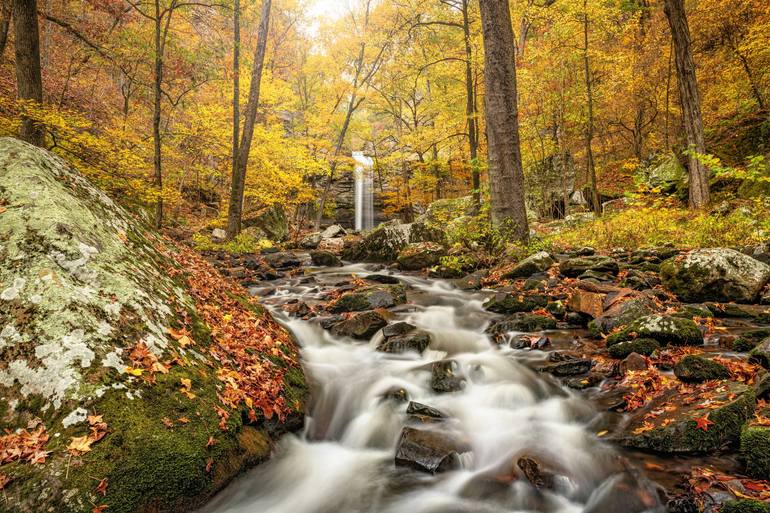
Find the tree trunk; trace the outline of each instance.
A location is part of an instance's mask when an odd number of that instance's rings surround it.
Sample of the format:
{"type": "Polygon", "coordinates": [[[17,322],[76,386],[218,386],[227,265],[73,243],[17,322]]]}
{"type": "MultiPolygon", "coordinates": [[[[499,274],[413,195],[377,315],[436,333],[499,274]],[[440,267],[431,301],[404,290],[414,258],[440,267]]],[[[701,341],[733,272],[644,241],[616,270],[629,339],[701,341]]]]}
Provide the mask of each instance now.
{"type": "Polygon", "coordinates": [[[583,51],[584,75],[586,87],[587,101],[587,113],[588,117],[586,131],[586,164],[591,196],[591,205],[594,212],[597,216],[601,216],[602,212],[602,207],[600,197],[598,191],[594,155],[592,146],[594,134],[594,123],[593,92],[590,68],[589,51],[589,21],[587,9],[587,0],[583,0],[583,26],[584,46],[583,51]]]}
{"type": "Polygon", "coordinates": [[[705,144],[704,131],[701,113],[699,92],[697,84],[695,66],[692,54],[690,35],[684,4],[684,0],[665,0],[665,11],[672,34],[682,110],[688,145],[690,150],[689,163],[690,184],[689,189],[689,203],[691,208],[699,209],[705,207],[709,202],[708,172],[706,168],[692,152],[699,154],[705,154],[705,144]]]}
{"type": "Polygon", "coordinates": [[[232,172],[234,177],[238,161],[238,154],[240,131],[240,46],[240,0],[234,0],[234,18],[233,53],[233,121],[232,148],[232,172]]]}
{"type": "Polygon", "coordinates": [[[489,159],[489,177],[491,197],[491,211],[493,224],[509,237],[521,241],[528,241],[529,233],[524,196],[524,180],[520,145],[517,98],[515,48],[508,0],[480,0],[480,7],[485,53],[485,78],[486,90],[485,105],[489,159]]]}
{"type": "Polygon", "coordinates": [[[474,210],[478,214],[481,205],[480,184],[480,168],[478,160],[478,148],[479,140],[478,136],[474,81],[473,77],[471,35],[470,31],[469,8],[469,0],[463,0],[462,8],[466,63],[465,75],[466,89],[466,112],[468,128],[468,133],[469,151],[473,190],[472,194],[474,210]]]}
{"type": "Polygon", "coordinates": [[[154,40],[155,47],[154,72],[154,84],[153,91],[154,95],[152,123],[153,127],[154,165],[154,184],[157,190],[158,197],[156,202],[155,217],[155,224],[157,228],[161,228],[163,223],[163,200],[162,159],[161,132],[160,134],[163,67],[162,42],[162,21],[160,0],[155,0],[155,14],[154,23],[155,27],[154,40]]]}
{"type": "Polygon", "coordinates": [[[7,44],[9,30],[12,20],[13,0],[2,0],[0,7],[0,62],[2,61],[2,57],[7,44]]]}
{"type": "Polygon", "coordinates": [[[258,38],[254,58],[251,83],[244,121],[243,133],[238,150],[237,166],[233,170],[230,201],[228,213],[228,219],[227,234],[230,239],[240,234],[243,208],[246,175],[250,151],[259,103],[261,82],[268,39],[269,25],[272,0],[264,0],[262,7],[261,19],[258,31],[258,38]]]}
{"type": "MultiPolygon", "coordinates": [[[[40,60],[40,49],[36,0],[13,0],[13,15],[15,30],[15,44],[16,72],[18,95],[20,100],[42,104],[43,98],[43,93],[40,60]]],[[[43,146],[45,133],[43,127],[36,124],[31,118],[23,117],[19,136],[23,140],[38,146],[43,146]]]]}

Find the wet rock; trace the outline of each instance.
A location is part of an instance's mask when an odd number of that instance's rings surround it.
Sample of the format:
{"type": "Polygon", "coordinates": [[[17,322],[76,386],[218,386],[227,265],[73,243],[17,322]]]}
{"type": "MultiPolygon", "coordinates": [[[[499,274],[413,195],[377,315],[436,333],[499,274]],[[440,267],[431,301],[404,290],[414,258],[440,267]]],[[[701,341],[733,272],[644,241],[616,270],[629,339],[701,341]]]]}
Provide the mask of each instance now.
{"type": "Polygon", "coordinates": [[[644,477],[637,471],[629,470],[610,477],[593,492],[586,503],[582,513],[666,513],[666,508],[661,504],[657,490],[653,483],[644,477]]]}
{"type": "Polygon", "coordinates": [[[387,325],[387,322],[380,313],[373,311],[368,311],[355,314],[350,318],[337,323],[331,326],[330,330],[333,335],[343,337],[349,337],[362,340],[368,340],[381,329],[387,325]]]}
{"type": "Polygon", "coordinates": [[[678,311],[673,316],[691,319],[696,317],[705,318],[710,318],[715,316],[709,307],[704,304],[686,304],[679,307],[678,311]]]}
{"type": "Polygon", "coordinates": [[[313,265],[323,267],[340,267],[342,264],[341,260],[334,254],[330,252],[326,251],[315,250],[310,252],[311,262],[312,260],[313,265]]]}
{"type": "Polygon", "coordinates": [[[611,357],[618,359],[623,359],[633,353],[645,356],[649,356],[659,349],[660,345],[655,339],[643,338],[619,343],[610,346],[608,350],[611,357]]]}
{"type": "Polygon", "coordinates": [[[416,328],[408,323],[402,322],[387,326],[383,330],[384,340],[378,345],[377,350],[387,353],[396,354],[407,352],[416,352],[421,354],[427,349],[431,342],[431,337],[430,333],[416,328]]]}
{"type": "Polygon", "coordinates": [[[459,363],[453,360],[441,360],[433,363],[431,367],[431,387],[435,392],[444,393],[456,392],[464,388],[465,384],[465,378],[459,374],[461,369],[459,363]]]}
{"type": "Polygon", "coordinates": [[[381,274],[371,274],[365,278],[366,280],[378,283],[385,284],[400,284],[401,282],[397,277],[389,275],[381,274]]]}
{"type": "MultiPolygon", "coordinates": [[[[551,347],[551,341],[549,337],[541,336],[543,337],[534,337],[526,335],[517,335],[512,337],[509,344],[511,348],[519,350],[524,349],[543,350],[551,347]]],[[[504,340],[504,336],[500,336],[495,339],[499,343],[504,340]]]]}
{"type": "Polygon", "coordinates": [[[504,338],[509,332],[532,332],[555,329],[557,325],[554,319],[542,315],[519,312],[505,319],[497,321],[490,325],[485,332],[498,342],[504,338]]]}
{"type": "Polygon", "coordinates": [[[412,401],[407,407],[406,414],[420,422],[427,422],[444,420],[449,417],[444,412],[424,404],[412,401]]]}
{"type": "Polygon", "coordinates": [[[713,406],[702,405],[699,391],[679,391],[661,396],[653,400],[648,405],[634,413],[619,440],[621,444],[627,447],[664,453],[689,453],[713,451],[738,442],[743,424],[753,415],[755,400],[755,391],[750,387],[739,383],[727,381],[709,394],[713,406]],[[654,410],[663,412],[653,418],[647,417],[647,413],[654,410]],[[666,404],[675,407],[668,411],[666,404]],[[697,419],[701,421],[700,428],[697,419]]]}
{"type": "Polygon", "coordinates": [[[648,363],[645,357],[637,353],[633,352],[626,357],[621,364],[621,371],[624,375],[628,372],[643,371],[648,368],[648,363]]]}
{"type": "Polygon", "coordinates": [[[495,313],[506,314],[512,314],[520,312],[529,312],[546,306],[549,300],[546,296],[540,295],[531,295],[527,296],[516,294],[501,292],[490,298],[484,303],[483,307],[487,310],[495,313]]]}
{"type": "Polygon", "coordinates": [[[394,262],[401,250],[405,248],[410,242],[411,225],[399,223],[395,220],[380,225],[367,234],[361,241],[345,250],[343,258],[350,261],[385,262],[394,262]]]}
{"type": "Polygon", "coordinates": [[[712,301],[725,302],[733,301],[750,303],[756,300],[764,287],[770,280],[770,266],[732,249],[717,248],[691,251],[682,258],[679,257],[667,260],[661,267],[661,277],[664,285],[683,300],[690,302],[712,301]]]}
{"type": "Polygon", "coordinates": [[[668,513],[701,513],[701,509],[697,502],[696,497],[692,494],[684,493],[686,494],[681,494],[674,497],[668,501],[667,506],[668,513]]]}
{"type": "Polygon", "coordinates": [[[722,506],[720,513],[770,513],[770,503],[754,500],[740,499],[742,500],[733,500],[725,502],[722,506]]]}
{"type": "Polygon", "coordinates": [[[740,441],[740,450],[741,456],[746,465],[746,474],[756,479],[767,480],[770,476],[770,427],[749,424],[742,429],[740,441]]]}
{"type": "Polygon", "coordinates": [[[400,403],[409,401],[409,395],[407,391],[403,388],[399,387],[393,387],[382,394],[381,399],[384,401],[391,401],[400,403]]]}
{"type": "Polygon", "coordinates": [[[589,324],[589,328],[594,336],[599,336],[610,333],[615,329],[626,325],[641,317],[653,314],[657,308],[655,301],[651,298],[647,296],[641,296],[618,302],[611,306],[592,322],[589,324]]]}
{"type": "Polygon", "coordinates": [[[727,379],[731,376],[728,369],[722,364],[699,355],[686,355],[674,366],[674,372],[677,378],[686,383],[698,383],[710,380],[727,379]]]}
{"type": "Polygon", "coordinates": [[[579,375],[588,373],[591,370],[593,363],[590,359],[577,358],[572,356],[559,353],[551,353],[550,359],[556,362],[549,364],[541,368],[541,372],[547,372],[558,377],[566,377],[579,375]]]}
{"type": "Polygon", "coordinates": [[[459,441],[452,435],[444,432],[424,429],[418,429],[410,427],[404,427],[397,445],[395,460],[396,466],[412,468],[419,471],[433,474],[455,470],[462,468],[459,454],[470,451],[469,447],[459,441]]]}
{"type": "Polygon", "coordinates": [[[762,341],[755,347],[749,352],[750,358],[750,362],[756,363],[762,366],[766,369],[770,369],[770,338],[767,338],[762,341]]]}
{"type": "Polygon", "coordinates": [[[322,238],[320,231],[315,233],[309,234],[302,238],[299,243],[300,247],[304,249],[316,249],[321,242],[322,238]]]}
{"type": "Polygon", "coordinates": [[[751,330],[741,335],[734,343],[732,349],[738,352],[748,352],[755,348],[763,339],[770,337],[770,328],[759,328],[761,329],[751,330]]]}
{"type": "Polygon", "coordinates": [[[596,372],[592,372],[585,376],[575,377],[564,380],[564,384],[570,388],[577,390],[583,390],[597,386],[605,379],[605,375],[596,372]]]}
{"type": "Polygon", "coordinates": [[[302,262],[295,254],[287,252],[280,252],[266,255],[265,254],[264,258],[268,265],[276,269],[281,270],[293,269],[301,266],[302,262]]]}
{"type": "Polygon", "coordinates": [[[695,322],[689,319],[660,315],[651,315],[636,320],[620,331],[611,335],[607,339],[607,346],[609,347],[618,343],[639,338],[651,338],[657,341],[663,346],[670,344],[675,346],[694,345],[701,345],[705,342],[703,334],[695,322]]]}
{"type": "Polygon", "coordinates": [[[461,290],[480,290],[482,287],[482,281],[488,276],[488,271],[484,270],[480,270],[473,273],[469,274],[462,278],[457,279],[450,281],[454,286],[461,290]]]}
{"type": "Polygon", "coordinates": [[[342,226],[335,224],[328,227],[320,233],[322,239],[329,239],[341,237],[347,234],[346,230],[342,226]]]}
{"type": "Polygon", "coordinates": [[[619,270],[619,266],[616,260],[610,257],[602,256],[587,256],[569,259],[560,264],[560,272],[565,276],[575,278],[588,271],[592,271],[600,273],[617,274],[619,270]]]}
{"type": "Polygon", "coordinates": [[[517,466],[525,478],[532,486],[538,490],[548,490],[553,489],[556,475],[542,468],[540,464],[534,459],[527,457],[522,457],[517,462],[517,466]]]}
{"type": "Polygon", "coordinates": [[[397,262],[400,269],[410,271],[416,271],[428,268],[437,265],[442,257],[447,253],[444,247],[438,244],[430,242],[411,243],[400,251],[397,258],[397,262]]]}
{"type": "Polygon", "coordinates": [[[502,279],[512,279],[527,278],[535,274],[545,272],[556,263],[556,262],[550,254],[544,251],[542,251],[524,259],[514,266],[512,270],[502,275],[502,279]]]}
{"type": "Polygon", "coordinates": [[[760,371],[757,376],[755,386],[756,395],[758,399],[766,399],[770,398],[770,373],[764,371],[760,371]]]}
{"type": "Polygon", "coordinates": [[[405,288],[400,285],[381,285],[379,286],[368,287],[355,291],[346,293],[337,299],[329,308],[329,312],[336,313],[360,311],[382,308],[388,308],[405,303],[406,299],[405,288]]]}

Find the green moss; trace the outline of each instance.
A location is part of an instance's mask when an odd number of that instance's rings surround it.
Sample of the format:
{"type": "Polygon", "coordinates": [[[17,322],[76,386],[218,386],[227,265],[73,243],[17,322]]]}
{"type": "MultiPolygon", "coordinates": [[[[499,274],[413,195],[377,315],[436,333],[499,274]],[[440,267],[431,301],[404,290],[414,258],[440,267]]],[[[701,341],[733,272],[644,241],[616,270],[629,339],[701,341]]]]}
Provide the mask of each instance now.
{"type": "Polygon", "coordinates": [[[658,315],[652,315],[638,319],[619,331],[607,337],[607,346],[609,347],[622,342],[639,338],[653,338],[663,346],[668,344],[675,345],[702,345],[704,341],[703,334],[695,322],[690,319],[658,315]]]}
{"type": "Polygon", "coordinates": [[[746,464],[746,474],[757,479],[767,479],[770,474],[770,428],[759,426],[747,426],[742,430],[741,437],[741,445],[740,447],[741,455],[746,464]]]}
{"type": "Polygon", "coordinates": [[[489,311],[504,314],[509,314],[532,311],[546,306],[548,302],[548,298],[541,295],[521,296],[517,294],[500,293],[491,298],[484,303],[484,308],[489,311]]]}
{"type": "Polygon", "coordinates": [[[720,513],[770,513],[770,504],[764,502],[752,500],[732,500],[734,501],[729,501],[723,504],[720,513]]]}
{"type": "Polygon", "coordinates": [[[639,339],[618,343],[609,347],[609,353],[611,357],[618,359],[624,359],[632,353],[635,353],[646,356],[650,355],[660,348],[660,344],[656,340],[644,338],[646,339],[639,339]]]}
{"type": "Polygon", "coordinates": [[[690,383],[696,383],[710,380],[727,379],[730,375],[728,370],[724,365],[704,357],[697,355],[688,355],[684,357],[675,365],[674,370],[675,375],[682,381],[690,383]]]}

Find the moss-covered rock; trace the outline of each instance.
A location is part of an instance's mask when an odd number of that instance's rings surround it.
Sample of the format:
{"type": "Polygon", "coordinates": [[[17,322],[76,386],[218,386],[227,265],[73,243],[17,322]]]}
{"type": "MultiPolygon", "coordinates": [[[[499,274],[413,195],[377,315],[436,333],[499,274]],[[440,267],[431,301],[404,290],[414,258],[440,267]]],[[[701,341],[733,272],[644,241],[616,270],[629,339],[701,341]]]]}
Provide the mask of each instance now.
{"type": "Polygon", "coordinates": [[[726,379],[730,377],[728,369],[723,365],[717,362],[699,355],[687,355],[680,359],[674,367],[674,372],[678,379],[684,382],[691,383],[697,383],[712,380],[726,379]]]}
{"type": "Polygon", "coordinates": [[[624,359],[632,353],[636,353],[645,356],[649,356],[659,349],[660,345],[655,339],[643,338],[619,343],[610,346],[608,350],[611,357],[618,359],[624,359]]]}
{"type": "Polygon", "coordinates": [[[746,425],[742,431],[740,449],[742,458],[746,465],[746,473],[753,478],[767,480],[770,476],[770,428],[762,426],[754,426],[746,425]]]}
{"type": "Polygon", "coordinates": [[[749,353],[750,357],[750,361],[762,365],[765,369],[770,369],[770,338],[766,338],[757,344],[749,353]]]}
{"type": "Polygon", "coordinates": [[[619,270],[619,266],[616,260],[610,257],[598,255],[586,256],[569,259],[561,263],[559,267],[562,274],[566,276],[575,278],[589,271],[593,271],[598,273],[617,274],[619,270]]]}
{"type": "Polygon", "coordinates": [[[770,279],[770,266],[735,250],[723,248],[693,250],[682,257],[671,258],[661,265],[661,278],[665,286],[684,301],[693,302],[709,301],[730,302],[754,302],[770,279]]]}
{"type": "Polygon", "coordinates": [[[653,298],[646,295],[633,298],[619,302],[613,305],[599,316],[589,323],[589,328],[593,336],[598,337],[602,335],[610,333],[615,329],[629,324],[639,318],[653,314],[657,309],[657,305],[653,298]]]}
{"type": "Polygon", "coordinates": [[[532,332],[553,329],[557,328],[557,323],[553,318],[541,315],[519,312],[505,319],[492,323],[486,332],[497,337],[512,332],[532,332]]]}
{"type": "Polygon", "coordinates": [[[550,267],[556,263],[552,256],[547,252],[541,251],[524,259],[516,264],[510,271],[502,275],[502,279],[510,279],[527,278],[535,274],[547,271],[550,267]]]}
{"type": "Polygon", "coordinates": [[[389,308],[406,302],[406,294],[404,286],[400,285],[381,285],[368,287],[344,294],[330,305],[329,311],[335,313],[353,312],[377,309],[380,308],[389,308]]]}
{"type": "Polygon", "coordinates": [[[664,453],[690,453],[707,452],[738,443],[743,425],[753,414],[756,399],[753,388],[736,382],[726,382],[718,388],[709,392],[712,403],[721,405],[715,408],[703,405],[698,391],[679,392],[662,396],[637,412],[625,427],[624,432],[619,438],[619,442],[627,447],[664,453]],[[663,412],[650,419],[647,414],[654,410],[663,412]],[[674,408],[665,408],[670,405],[674,408]]]}
{"type": "Polygon", "coordinates": [[[439,244],[431,242],[420,242],[418,243],[412,243],[405,247],[399,254],[397,258],[397,263],[402,270],[412,271],[416,271],[428,268],[437,265],[446,253],[445,248],[439,244]]]}
{"type": "Polygon", "coordinates": [[[732,349],[738,352],[748,352],[755,348],[763,339],[770,337],[770,328],[761,328],[759,329],[751,330],[742,334],[734,343],[732,349]]]}
{"type": "Polygon", "coordinates": [[[755,500],[749,500],[744,499],[740,500],[736,500],[725,502],[721,508],[720,513],[770,513],[770,504],[768,503],[755,500]]]}
{"type": "Polygon", "coordinates": [[[607,338],[607,347],[613,346],[618,343],[639,338],[650,338],[656,340],[663,346],[670,344],[679,346],[688,345],[701,345],[705,342],[703,334],[695,322],[690,319],[660,315],[652,315],[638,319],[607,338]]]}
{"type": "Polygon", "coordinates": [[[486,310],[496,313],[507,314],[513,314],[519,312],[529,312],[539,308],[544,308],[548,302],[548,297],[541,295],[522,296],[518,294],[506,293],[502,292],[488,299],[483,305],[486,310]]]}
{"type": "MultiPolygon", "coordinates": [[[[11,476],[0,510],[27,513],[46,511],[61,513],[91,512],[94,504],[106,504],[112,513],[189,511],[202,503],[246,467],[269,456],[273,435],[267,434],[263,417],[246,426],[247,408],[222,404],[223,383],[208,350],[216,343],[202,317],[186,276],[189,270],[173,261],[176,250],[52,154],[7,137],[0,142],[0,319],[0,425],[11,430],[24,427],[38,418],[51,437],[44,449],[50,452],[44,464],[15,463],[3,466],[2,473],[11,476]],[[107,425],[107,435],[79,457],[66,451],[71,438],[89,435],[88,415],[99,415],[107,425]],[[105,477],[109,485],[105,497],[95,493],[96,484],[105,477]]],[[[307,389],[302,371],[287,355],[296,355],[296,345],[274,345],[279,354],[264,354],[262,362],[285,374],[284,383],[275,383],[281,398],[300,416],[307,389]]],[[[290,339],[241,288],[242,296],[234,297],[253,318],[290,339]]],[[[287,425],[276,421],[270,424],[279,431],[287,425]]],[[[219,276],[211,267],[210,276],[219,276]]]]}

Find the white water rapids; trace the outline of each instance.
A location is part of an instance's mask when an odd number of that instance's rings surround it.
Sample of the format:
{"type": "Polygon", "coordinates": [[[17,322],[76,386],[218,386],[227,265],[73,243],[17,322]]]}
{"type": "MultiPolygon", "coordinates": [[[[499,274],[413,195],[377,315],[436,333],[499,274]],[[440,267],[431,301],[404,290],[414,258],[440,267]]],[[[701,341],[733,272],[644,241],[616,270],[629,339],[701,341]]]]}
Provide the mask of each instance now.
{"type": "Polygon", "coordinates": [[[288,318],[278,306],[295,297],[308,302],[354,274],[361,276],[368,274],[366,266],[358,265],[339,269],[318,271],[312,281],[302,276],[280,284],[276,294],[264,300],[293,332],[302,346],[303,363],[312,387],[312,401],[303,434],[285,436],[271,461],[250,472],[219,494],[202,512],[207,513],[483,513],[514,512],[581,513],[634,513],[662,511],[649,482],[638,476],[612,447],[595,437],[599,415],[589,403],[521,362],[545,358],[545,353],[498,348],[482,333],[493,317],[482,309],[483,293],[461,292],[444,283],[400,275],[411,287],[409,308],[400,308],[395,320],[404,320],[432,333],[433,341],[425,354],[392,355],[376,351],[380,332],[369,343],[334,338],[316,323],[288,318]],[[431,406],[449,414],[448,427],[472,448],[461,456],[463,469],[431,476],[394,465],[394,455],[402,428],[409,423],[406,413],[407,403],[382,399],[384,393],[395,388],[406,390],[410,400],[431,406]],[[438,394],[431,389],[430,363],[448,357],[458,361],[468,382],[460,392],[438,394]],[[534,459],[556,474],[553,490],[538,491],[525,479],[513,477],[517,460],[523,456],[534,459]],[[646,499],[637,498],[642,490],[646,499]]]}

